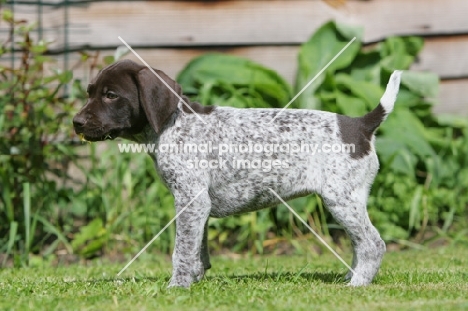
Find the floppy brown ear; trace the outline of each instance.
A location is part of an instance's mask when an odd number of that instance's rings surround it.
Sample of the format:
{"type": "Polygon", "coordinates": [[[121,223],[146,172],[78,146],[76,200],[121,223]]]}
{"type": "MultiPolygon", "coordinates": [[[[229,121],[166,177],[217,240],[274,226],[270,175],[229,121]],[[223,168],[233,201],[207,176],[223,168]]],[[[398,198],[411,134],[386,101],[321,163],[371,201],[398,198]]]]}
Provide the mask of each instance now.
{"type": "MultiPolygon", "coordinates": [[[[157,134],[161,133],[162,128],[172,114],[176,111],[179,99],[152,71],[147,68],[144,68],[139,71],[137,75],[140,104],[143,108],[149,123],[157,134]]],[[[158,70],[154,70],[169,86],[173,90],[180,96],[181,94],[181,89],[180,85],[170,78],[163,72],[158,70]]]]}

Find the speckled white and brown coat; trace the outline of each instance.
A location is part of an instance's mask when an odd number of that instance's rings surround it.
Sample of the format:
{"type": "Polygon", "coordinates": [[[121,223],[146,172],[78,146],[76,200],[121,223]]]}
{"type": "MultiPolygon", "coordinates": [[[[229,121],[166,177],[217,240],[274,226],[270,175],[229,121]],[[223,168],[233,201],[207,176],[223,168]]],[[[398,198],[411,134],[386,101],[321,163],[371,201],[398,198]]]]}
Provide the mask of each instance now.
{"type": "Polygon", "coordinates": [[[349,272],[350,285],[368,285],[378,272],[385,249],[385,244],[369,219],[366,206],[369,191],[379,167],[378,160],[374,148],[374,132],[393,108],[400,82],[400,71],[393,74],[379,105],[371,112],[361,118],[352,118],[322,111],[291,109],[281,111],[277,109],[239,109],[224,107],[204,107],[190,102],[182,93],[179,85],[161,72],[156,71],[179,96],[175,96],[148,68],[129,61],[120,61],[102,70],[88,88],[89,100],[74,119],[75,131],[89,140],[94,141],[122,137],[141,143],[151,143],[157,146],[175,144],[211,144],[215,146],[222,144],[238,145],[243,144],[314,144],[319,146],[338,144],[355,144],[355,151],[351,153],[276,152],[269,154],[230,152],[220,154],[219,149],[213,148],[212,152],[196,153],[183,153],[156,152],[151,154],[159,174],[174,196],[176,210],[180,211],[198,194],[203,191],[176,220],[176,242],[173,258],[173,274],[169,285],[187,287],[193,282],[201,279],[205,271],[211,267],[207,246],[207,221],[209,217],[221,217],[253,211],[278,205],[279,201],[269,187],[285,200],[316,193],[322,197],[328,209],[350,236],[354,250],[352,267],[355,273],[349,272]],[[258,167],[247,169],[232,166],[229,160],[224,167],[210,168],[189,168],[187,164],[195,156],[200,160],[240,159],[249,160],[278,160],[289,165],[276,167],[266,170],[258,167]]]}

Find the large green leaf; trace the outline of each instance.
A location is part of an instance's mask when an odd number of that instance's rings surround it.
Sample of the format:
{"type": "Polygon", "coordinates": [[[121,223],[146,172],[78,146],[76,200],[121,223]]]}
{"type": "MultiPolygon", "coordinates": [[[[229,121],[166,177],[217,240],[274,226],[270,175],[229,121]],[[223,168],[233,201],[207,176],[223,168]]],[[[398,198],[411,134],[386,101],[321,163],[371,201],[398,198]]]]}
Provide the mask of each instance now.
{"type": "Polygon", "coordinates": [[[317,77],[315,81],[302,94],[297,100],[296,107],[315,109],[321,107],[313,95],[325,78],[324,74],[317,76],[336,55],[355,37],[358,38],[325,70],[332,73],[337,70],[349,66],[359,51],[361,46],[360,39],[363,33],[362,29],[332,22],[328,22],[317,30],[307,42],[300,47],[298,58],[298,67],[297,78],[295,88],[296,92],[301,91],[313,78],[317,77]]]}
{"type": "Polygon", "coordinates": [[[355,80],[351,76],[344,74],[336,74],[336,84],[340,89],[345,90],[357,97],[360,98],[367,104],[368,108],[372,109],[377,106],[384,91],[380,86],[375,84],[364,81],[355,80]]]}
{"type": "Polygon", "coordinates": [[[291,88],[285,80],[274,71],[249,60],[231,55],[219,54],[206,54],[191,61],[183,71],[179,73],[177,80],[182,86],[185,92],[208,104],[226,105],[228,100],[230,103],[237,102],[236,106],[259,107],[269,106],[278,107],[282,107],[291,99],[291,88]],[[236,99],[231,99],[234,97],[239,97],[236,99]]]}
{"type": "Polygon", "coordinates": [[[377,137],[376,142],[376,148],[382,163],[387,167],[391,168],[393,172],[401,173],[406,175],[413,176],[414,174],[414,168],[418,160],[408,149],[406,144],[394,138],[381,137],[377,137]]]}
{"type": "Polygon", "coordinates": [[[366,104],[364,100],[358,97],[353,97],[346,94],[338,90],[336,92],[336,103],[338,108],[346,115],[352,117],[357,117],[365,115],[367,111],[366,104]]]}
{"type": "Polygon", "coordinates": [[[433,73],[426,72],[422,72],[406,71],[402,76],[401,84],[405,86],[411,91],[415,94],[423,97],[433,99],[437,98],[439,91],[439,79],[437,75],[433,73]]]}
{"type": "Polygon", "coordinates": [[[370,83],[376,84],[380,84],[381,68],[381,58],[380,51],[375,49],[368,51],[360,51],[346,72],[350,74],[353,79],[362,81],[366,81],[370,83]]]}
{"type": "Polygon", "coordinates": [[[416,154],[422,157],[431,156],[435,156],[435,152],[432,147],[427,141],[426,137],[426,130],[423,124],[411,112],[406,109],[395,109],[386,121],[381,125],[381,129],[385,136],[393,138],[404,143],[416,154]]]}
{"type": "Polygon", "coordinates": [[[408,69],[413,62],[416,56],[423,47],[424,42],[421,38],[415,37],[388,37],[379,47],[382,59],[382,65],[389,69],[396,69],[403,70],[408,69]]]}

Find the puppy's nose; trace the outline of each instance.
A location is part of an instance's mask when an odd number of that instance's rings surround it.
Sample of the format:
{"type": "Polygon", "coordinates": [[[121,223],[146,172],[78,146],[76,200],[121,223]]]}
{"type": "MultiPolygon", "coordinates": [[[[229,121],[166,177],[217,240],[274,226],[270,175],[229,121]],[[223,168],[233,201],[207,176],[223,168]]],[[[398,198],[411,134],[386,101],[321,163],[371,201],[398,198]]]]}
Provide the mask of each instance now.
{"type": "Polygon", "coordinates": [[[79,129],[83,128],[86,122],[86,120],[83,116],[79,115],[76,115],[73,119],[73,124],[75,129],[79,129]]]}

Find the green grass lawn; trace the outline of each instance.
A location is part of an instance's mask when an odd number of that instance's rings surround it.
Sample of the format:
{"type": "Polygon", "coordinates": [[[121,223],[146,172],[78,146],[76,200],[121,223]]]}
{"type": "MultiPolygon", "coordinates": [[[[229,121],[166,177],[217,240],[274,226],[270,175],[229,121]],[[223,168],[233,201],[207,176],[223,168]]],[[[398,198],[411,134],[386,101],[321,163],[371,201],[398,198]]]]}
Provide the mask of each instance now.
{"type": "MultiPolygon", "coordinates": [[[[108,264],[97,260],[88,266],[80,265],[54,268],[50,267],[41,267],[17,269],[5,269],[0,271],[0,310],[193,310],[427,310],[468,310],[468,247],[405,251],[386,254],[380,273],[371,286],[359,288],[348,287],[341,279],[346,270],[336,258],[328,254],[317,257],[311,255],[295,256],[269,256],[244,259],[212,258],[213,267],[204,280],[188,289],[166,289],[171,269],[168,258],[145,255],[134,263],[120,278],[114,277],[124,264],[108,264]]],[[[350,256],[344,258],[349,261],[350,256]]]]}

